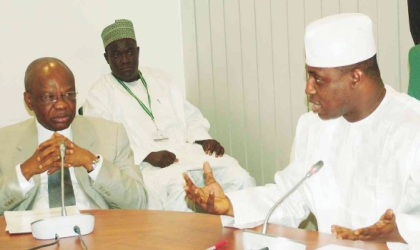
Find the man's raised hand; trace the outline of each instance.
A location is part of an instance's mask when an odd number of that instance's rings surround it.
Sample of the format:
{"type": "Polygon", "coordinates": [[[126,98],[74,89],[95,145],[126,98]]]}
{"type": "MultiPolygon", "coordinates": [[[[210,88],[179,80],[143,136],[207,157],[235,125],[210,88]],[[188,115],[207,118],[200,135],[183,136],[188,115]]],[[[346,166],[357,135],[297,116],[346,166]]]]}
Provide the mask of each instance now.
{"type": "Polygon", "coordinates": [[[232,205],[229,199],[224,193],[222,188],[216,180],[214,179],[212,170],[208,162],[203,163],[203,168],[206,180],[206,185],[202,188],[196,187],[187,174],[184,173],[183,176],[186,182],[185,190],[188,198],[201,207],[210,213],[221,215],[227,215],[234,216],[233,209],[232,205]]]}

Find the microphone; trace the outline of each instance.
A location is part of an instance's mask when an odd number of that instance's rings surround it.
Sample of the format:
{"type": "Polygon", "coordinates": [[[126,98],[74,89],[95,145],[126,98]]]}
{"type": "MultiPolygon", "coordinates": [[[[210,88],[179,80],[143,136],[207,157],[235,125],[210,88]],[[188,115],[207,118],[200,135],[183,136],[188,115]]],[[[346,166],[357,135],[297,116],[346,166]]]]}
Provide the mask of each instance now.
{"type": "Polygon", "coordinates": [[[59,148],[60,152],[60,157],[62,161],[62,165],[61,166],[63,170],[63,161],[65,157],[66,146],[64,141],[62,141],[59,148]]]}
{"type": "Polygon", "coordinates": [[[85,235],[91,233],[94,229],[95,217],[91,214],[77,214],[68,216],[65,207],[64,198],[64,163],[66,148],[65,142],[63,140],[60,144],[59,149],[61,161],[61,192],[62,216],[52,217],[36,221],[31,224],[31,230],[34,237],[38,239],[54,239],[75,236],[80,236],[85,235]]]}
{"type": "Polygon", "coordinates": [[[62,212],[62,216],[67,216],[67,213],[65,208],[64,197],[64,160],[65,156],[66,146],[64,141],[62,141],[59,148],[60,153],[61,165],[61,196],[62,212]]]}
{"type": "Polygon", "coordinates": [[[322,168],[324,164],[323,161],[317,161],[311,168],[301,180],[296,184],[272,206],[267,215],[264,221],[262,229],[260,233],[253,231],[245,230],[242,235],[243,241],[243,245],[245,250],[259,249],[301,249],[303,250],[307,247],[301,243],[291,240],[277,236],[267,234],[267,229],[268,221],[271,216],[278,206],[288,197],[300,187],[302,183],[315,174],[322,168]]]}
{"type": "Polygon", "coordinates": [[[261,233],[266,235],[267,229],[268,221],[272,214],[281,203],[291,194],[306,180],[318,172],[323,166],[323,161],[319,161],[315,164],[314,164],[305,176],[289,191],[279,200],[274,204],[268,213],[265,219],[261,233]]]}

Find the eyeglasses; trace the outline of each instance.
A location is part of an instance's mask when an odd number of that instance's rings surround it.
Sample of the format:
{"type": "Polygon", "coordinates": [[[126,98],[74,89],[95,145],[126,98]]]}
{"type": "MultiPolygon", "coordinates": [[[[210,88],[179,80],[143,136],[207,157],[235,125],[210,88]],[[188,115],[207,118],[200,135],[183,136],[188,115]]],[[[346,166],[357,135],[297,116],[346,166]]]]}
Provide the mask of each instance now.
{"type": "Polygon", "coordinates": [[[48,94],[40,97],[41,101],[45,104],[51,104],[57,102],[59,96],[65,101],[71,101],[75,100],[77,95],[77,91],[71,91],[73,92],[69,92],[58,95],[54,95],[48,94]]]}

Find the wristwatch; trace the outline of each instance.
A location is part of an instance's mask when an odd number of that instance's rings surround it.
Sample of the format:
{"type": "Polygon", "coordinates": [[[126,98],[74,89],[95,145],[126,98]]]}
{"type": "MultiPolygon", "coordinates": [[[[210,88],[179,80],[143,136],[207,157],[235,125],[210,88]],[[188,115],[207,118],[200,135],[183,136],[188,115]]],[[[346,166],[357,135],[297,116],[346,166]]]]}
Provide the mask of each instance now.
{"type": "Polygon", "coordinates": [[[92,161],[92,170],[90,172],[94,171],[98,164],[100,160],[100,155],[96,155],[96,159],[92,161]]]}

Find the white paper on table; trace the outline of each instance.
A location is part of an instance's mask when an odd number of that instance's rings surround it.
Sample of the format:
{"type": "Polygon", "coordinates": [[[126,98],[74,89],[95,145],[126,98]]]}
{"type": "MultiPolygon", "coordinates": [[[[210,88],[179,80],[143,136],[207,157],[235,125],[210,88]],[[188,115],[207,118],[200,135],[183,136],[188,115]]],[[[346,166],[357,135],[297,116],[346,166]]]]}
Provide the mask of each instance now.
{"type": "MultiPolygon", "coordinates": [[[[61,212],[62,208],[60,207],[44,210],[15,211],[4,211],[4,215],[6,222],[6,227],[5,231],[9,231],[9,234],[24,233],[31,233],[31,223],[35,221],[47,218],[61,216],[61,212]]],[[[67,215],[71,215],[80,214],[80,212],[76,206],[70,206],[66,207],[67,215]]]]}
{"type": "Polygon", "coordinates": [[[325,246],[320,248],[315,249],[317,250],[363,250],[359,248],[355,248],[342,246],[330,244],[330,245],[325,246]]]}
{"type": "Polygon", "coordinates": [[[221,222],[223,227],[227,227],[241,229],[247,229],[256,227],[262,225],[264,221],[259,221],[250,223],[242,224],[235,224],[235,220],[234,217],[229,216],[225,215],[220,215],[221,222]]]}
{"type": "Polygon", "coordinates": [[[305,250],[307,246],[299,242],[275,235],[263,234],[253,231],[244,230],[242,235],[243,249],[246,250],[259,250],[264,249],[277,250],[281,250],[285,249],[290,250],[305,250]]]}

